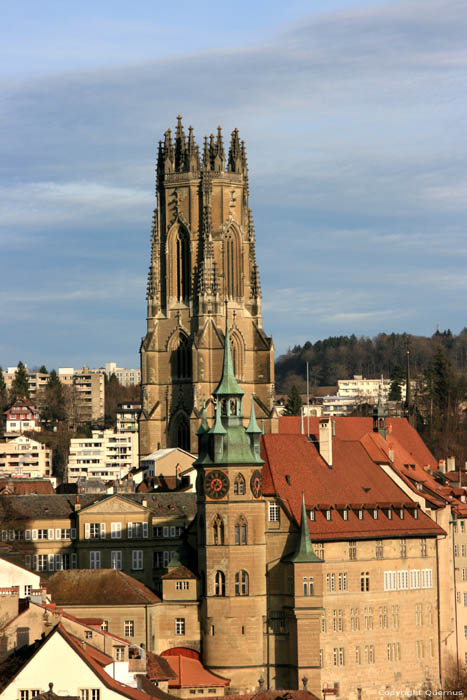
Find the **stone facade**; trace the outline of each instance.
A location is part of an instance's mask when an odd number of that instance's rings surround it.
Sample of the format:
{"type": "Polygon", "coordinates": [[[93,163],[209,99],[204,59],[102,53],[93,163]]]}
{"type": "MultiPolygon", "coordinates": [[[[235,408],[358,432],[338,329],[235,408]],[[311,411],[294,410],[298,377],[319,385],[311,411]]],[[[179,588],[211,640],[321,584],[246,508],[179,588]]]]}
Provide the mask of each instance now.
{"type": "Polygon", "coordinates": [[[143,408],[140,420],[140,453],[143,457],[160,448],[178,446],[190,452],[197,451],[196,435],[203,400],[207,401],[207,414],[212,418],[214,410],[210,397],[221,371],[223,353],[225,317],[228,312],[236,374],[244,389],[247,400],[254,394],[258,418],[264,419],[266,432],[272,429],[274,368],[272,342],[262,328],[260,284],[255,254],[255,239],[251,211],[248,204],[248,175],[245,146],[235,129],[226,158],[220,127],[216,137],[205,138],[202,158],[190,127],[187,139],[179,116],[174,140],[169,129],[159,147],[156,185],[158,204],[153,220],[152,247],[147,296],[147,333],[141,347],[141,367],[143,391],[143,408]]]}

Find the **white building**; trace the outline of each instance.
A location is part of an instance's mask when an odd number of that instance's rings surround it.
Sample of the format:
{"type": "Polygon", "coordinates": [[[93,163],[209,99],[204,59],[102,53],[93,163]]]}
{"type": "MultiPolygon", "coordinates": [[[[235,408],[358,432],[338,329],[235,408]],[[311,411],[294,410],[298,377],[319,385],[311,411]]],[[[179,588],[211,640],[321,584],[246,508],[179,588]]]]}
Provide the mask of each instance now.
{"type": "MultiPolygon", "coordinates": [[[[346,379],[338,380],[338,396],[340,397],[353,399],[356,404],[356,402],[363,403],[376,403],[380,397],[385,402],[387,401],[391,384],[391,380],[383,377],[376,379],[367,379],[360,375],[354,375],[353,379],[346,379]]],[[[403,401],[406,397],[406,388],[405,383],[401,383],[401,395],[403,401]]]]}
{"type": "Polygon", "coordinates": [[[141,374],[140,369],[126,369],[118,367],[115,362],[108,362],[105,366],[105,374],[109,377],[114,373],[121,385],[128,386],[137,385],[141,383],[141,374]]]}
{"type": "Polygon", "coordinates": [[[51,476],[52,472],[52,450],[42,443],[24,435],[21,435],[17,437],[8,439],[0,443],[0,476],[16,476],[34,478],[46,478],[51,476]]]}
{"type": "Polygon", "coordinates": [[[109,429],[102,431],[92,431],[92,438],[72,438],[70,442],[70,449],[67,470],[67,482],[75,482],[80,479],[99,479],[110,480],[122,478],[133,468],[138,466],[138,433],[117,433],[109,429]]]}

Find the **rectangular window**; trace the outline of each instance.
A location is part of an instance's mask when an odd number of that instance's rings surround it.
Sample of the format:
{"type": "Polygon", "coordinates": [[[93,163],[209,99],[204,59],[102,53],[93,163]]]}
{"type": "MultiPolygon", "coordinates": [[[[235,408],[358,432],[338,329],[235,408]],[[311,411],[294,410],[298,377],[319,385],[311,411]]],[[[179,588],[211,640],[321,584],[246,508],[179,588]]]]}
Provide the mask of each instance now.
{"type": "Polygon", "coordinates": [[[398,581],[398,589],[401,590],[408,590],[409,586],[409,573],[407,570],[397,571],[398,581]]]}
{"type": "Polygon", "coordinates": [[[351,630],[354,631],[359,631],[360,627],[359,622],[359,609],[357,608],[352,608],[350,613],[351,625],[351,630]]]}
{"type": "Polygon", "coordinates": [[[41,540],[48,539],[48,530],[46,529],[39,529],[35,532],[37,532],[37,539],[41,540]]]}
{"type": "Polygon", "coordinates": [[[48,559],[47,555],[43,555],[41,554],[37,556],[38,566],[38,571],[42,571],[42,572],[47,570],[47,565],[48,559]]]}
{"type": "Polygon", "coordinates": [[[329,574],[330,573],[326,574],[326,584],[327,592],[334,592],[336,589],[336,577],[335,573],[329,574]]]}
{"type": "Polygon", "coordinates": [[[175,621],[175,634],[178,635],[185,635],[185,618],[176,618],[175,621]]]}
{"type": "Polygon", "coordinates": [[[306,596],[312,596],[314,592],[314,582],[313,577],[303,577],[303,595],[306,596]]]}
{"type": "Polygon", "coordinates": [[[396,589],[396,580],[397,572],[395,571],[385,571],[384,574],[384,590],[387,591],[395,591],[396,589]]]}
{"type": "Polygon", "coordinates": [[[349,544],[349,559],[352,560],[356,560],[357,558],[357,545],[356,541],[350,541],[349,544]]]}
{"type": "Polygon", "coordinates": [[[355,649],[355,663],[360,666],[361,662],[360,648],[358,645],[355,649]]]}
{"type": "Polygon", "coordinates": [[[127,637],[134,637],[134,621],[132,620],[125,620],[124,625],[124,636],[127,637]]]}
{"type": "Polygon", "coordinates": [[[100,523],[90,523],[89,528],[89,539],[99,539],[100,537],[100,523]]]}
{"type": "Polygon", "coordinates": [[[422,569],[421,572],[421,587],[425,589],[428,588],[432,588],[433,584],[432,569],[422,569]]]}
{"type": "Polygon", "coordinates": [[[111,568],[117,570],[121,570],[122,568],[122,551],[111,551],[111,568]]]}
{"type": "Polygon", "coordinates": [[[415,621],[417,626],[422,626],[423,624],[423,605],[420,603],[415,605],[415,621]]]}
{"type": "Polygon", "coordinates": [[[413,589],[419,589],[420,587],[420,570],[410,570],[410,588],[413,589]]]}
{"type": "Polygon", "coordinates": [[[99,551],[90,551],[90,563],[89,568],[92,569],[100,569],[101,567],[101,552],[99,551]]]}
{"type": "Polygon", "coordinates": [[[125,647],[121,646],[117,646],[116,648],[115,646],[115,660],[119,661],[123,661],[125,657],[125,647]]]}
{"type": "Polygon", "coordinates": [[[132,569],[135,570],[142,570],[143,568],[143,551],[141,550],[133,550],[132,553],[132,569]]]}
{"type": "Polygon", "coordinates": [[[372,630],[373,628],[373,612],[372,607],[367,607],[364,609],[365,625],[365,629],[368,630],[372,630]]]}
{"type": "Polygon", "coordinates": [[[121,522],[112,522],[111,525],[111,539],[121,539],[122,533],[122,526],[121,522]]]}
{"type": "Polygon", "coordinates": [[[273,502],[269,502],[268,505],[268,518],[269,522],[280,522],[280,508],[279,504],[273,502]]]}
{"type": "Polygon", "coordinates": [[[346,591],[347,589],[347,574],[346,572],[342,572],[338,574],[338,590],[341,591],[346,591]]]}

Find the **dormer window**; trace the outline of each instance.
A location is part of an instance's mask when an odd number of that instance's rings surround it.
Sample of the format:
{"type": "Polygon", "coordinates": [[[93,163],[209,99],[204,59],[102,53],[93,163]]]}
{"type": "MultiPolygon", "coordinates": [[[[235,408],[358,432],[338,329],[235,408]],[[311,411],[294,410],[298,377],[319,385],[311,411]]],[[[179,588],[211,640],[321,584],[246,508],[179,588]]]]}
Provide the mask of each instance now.
{"type": "Polygon", "coordinates": [[[388,519],[391,520],[392,520],[392,510],[393,509],[389,508],[387,514],[388,519]]]}
{"type": "Polygon", "coordinates": [[[359,509],[358,512],[358,518],[359,520],[363,520],[363,509],[359,509]]]}
{"type": "Polygon", "coordinates": [[[330,521],[331,519],[331,510],[329,509],[327,510],[326,511],[326,520],[330,521]]]}
{"type": "Polygon", "coordinates": [[[310,510],[309,517],[310,517],[310,521],[315,521],[315,512],[314,510],[310,510]]]}
{"type": "Polygon", "coordinates": [[[373,511],[373,516],[374,520],[377,520],[378,518],[378,511],[379,510],[375,509],[373,511]]]}
{"type": "Polygon", "coordinates": [[[404,510],[402,507],[400,510],[399,516],[400,514],[400,519],[403,520],[404,518],[404,510]]]}
{"type": "Polygon", "coordinates": [[[418,509],[415,509],[414,512],[414,519],[418,519],[418,509]]]}
{"type": "Polygon", "coordinates": [[[348,520],[348,511],[349,510],[345,509],[343,511],[343,520],[346,521],[348,520]]]}

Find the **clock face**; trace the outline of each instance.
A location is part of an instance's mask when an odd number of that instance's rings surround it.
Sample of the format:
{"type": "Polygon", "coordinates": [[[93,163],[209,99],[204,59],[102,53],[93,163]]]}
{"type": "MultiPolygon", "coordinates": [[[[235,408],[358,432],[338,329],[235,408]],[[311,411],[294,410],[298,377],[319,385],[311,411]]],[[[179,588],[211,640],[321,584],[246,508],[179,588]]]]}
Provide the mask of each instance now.
{"type": "Polygon", "coordinates": [[[219,470],[213,470],[206,474],[204,483],[205,485],[205,490],[208,496],[213,499],[221,499],[226,495],[229,489],[229,480],[227,475],[223,472],[219,470]]]}
{"type": "Polygon", "coordinates": [[[259,498],[261,496],[262,486],[262,475],[259,470],[255,470],[252,475],[250,481],[250,486],[252,493],[255,498],[259,498]]]}

